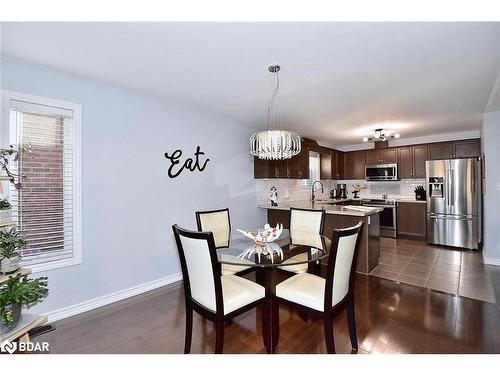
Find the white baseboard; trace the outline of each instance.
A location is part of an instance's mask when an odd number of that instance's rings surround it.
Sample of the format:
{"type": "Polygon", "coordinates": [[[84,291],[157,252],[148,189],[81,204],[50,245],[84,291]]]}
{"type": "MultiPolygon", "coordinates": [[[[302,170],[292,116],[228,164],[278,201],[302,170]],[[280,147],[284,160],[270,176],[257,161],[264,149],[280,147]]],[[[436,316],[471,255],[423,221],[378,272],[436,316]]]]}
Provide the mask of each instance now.
{"type": "Polygon", "coordinates": [[[490,265],[500,266],[500,259],[494,258],[484,258],[484,263],[490,265]]]}
{"type": "Polygon", "coordinates": [[[136,286],[83,302],[77,304],[52,311],[44,314],[48,316],[48,322],[54,322],[63,319],[95,309],[118,301],[138,295],[182,280],[182,273],[178,273],[173,275],[159,279],[136,286]]]}

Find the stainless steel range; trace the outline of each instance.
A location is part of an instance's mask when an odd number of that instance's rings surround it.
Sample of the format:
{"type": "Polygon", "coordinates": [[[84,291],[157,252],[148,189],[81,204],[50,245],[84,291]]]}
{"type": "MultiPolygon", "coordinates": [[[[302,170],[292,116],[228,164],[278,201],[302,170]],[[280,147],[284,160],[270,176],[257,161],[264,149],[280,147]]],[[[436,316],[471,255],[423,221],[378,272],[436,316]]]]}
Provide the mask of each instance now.
{"type": "Polygon", "coordinates": [[[395,200],[391,199],[362,199],[362,206],[382,208],[384,210],[380,214],[380,235],[387,237],[396,238],[397,233],[396,230],[397,219],[396,214],[396,204],[395,200]]]}

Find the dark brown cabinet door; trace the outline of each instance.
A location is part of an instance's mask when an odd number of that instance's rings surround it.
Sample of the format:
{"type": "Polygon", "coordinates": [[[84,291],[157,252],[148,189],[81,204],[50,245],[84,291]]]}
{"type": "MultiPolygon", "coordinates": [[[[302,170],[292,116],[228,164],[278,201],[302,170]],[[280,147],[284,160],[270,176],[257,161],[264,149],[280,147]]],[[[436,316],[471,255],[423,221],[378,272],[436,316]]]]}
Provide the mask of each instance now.
{"type": "Polygon", "coordinates": [[[344,153],[344,178],[347,179],[351,179],[355,178],[354,157],[354,152],[348,152],[344,153]]]}
{"type": "Polygon", "coordinates": [[[386,149],[380,150],[382,163],[386,164],[390,164],[397,163],[397,149],[395,148],[389,148],[391,149],[386,149]]]}
{"type": "Polygon", "coordinates": [[[355,175],[354,173],[354,178],[359,179],[364,179],[365,177],[365,151],[355,151],[354,154],[354,169],[355,175]]]}
{"type": "Polygon", "coordinates": [[[365,155],[366,157],[366,165],[372,165],[381,164],[382,162],[382,154],[381,150],[369,150],[371,151],[366,151],[365,155]]]}
{"type": "Polygon", "coordinates": [[[323,150],[320,154],[320,179],[323,180],[330,180],[332,177],[331,172],[332,174],[332,159],[330,150],[323,150]]]}
{"type": "Polygon", "coordinates": [[[298,179],[299,177],[299,165],[300,161],[299,160],[301,155],[299,154],[287,160],[287,178],[298,179]]]}
{"type": "Polygon", "coordinates": [[[258,157],[254,157],[254,178],[257,179],[270,178],[274,177],[275,171],[274,164],[275,163],[269,160],[259,159],[258,157]]]}
{"type": "Polygon", "coordinates": [[[332,164],[331,178],[337,180],[342,179],[344,178],[343,173],[343,153],[335,150],[332,150],[331,164],[332,164]]]}
{"type": "Polygon", "coordinates": [[[397,204],[397,236],[417,237],[422,239],[426,237],[426,203],[411,203],[401,202],[397,204]]]}
{"type": "Polygon", "coordinates": [[[275,163],[275,177],[278,178],[287,178],[288,172],[288,167],[287,165],[288,161],[286,160],[276,160],[275,163]]]}
{"type": "Polygon", "coordinates": [[[426,178],[426,163],[428,150],[426,144],[421,146],[412,146],[413,152],[413,178],[426,178]]]}
{"type": "Polygon", "coordinates": [[[298,156],[298,167],[297,178],[302,179],[309,179],[309,151],[308,147],[305,147],[303,143],[302,148],[300,153],[298,156]]]}
{"type": "Polygon", "coordinates": [[[344,179],[344,154],[343,152],[339,152],[337,155],[337,179],[344,179]]]}
{"type": "Polygon", "coordinates": [[[468,158],[479,157],[481,152],[480,145],[480,140],[469,140],[467,141],[458,141],[454,143],[454,158],[468,158]]]}
{"type": "Polygon", "coordinates": [[[453,157],[453,143],[447,143],[441,143],[429,144],[428,147],[428,152],[429,160],[449,159],[453,157]]]}
{"type": "Polygon", "coordinates": [[[399,159],[399,175],[400,179],[408,179],[413,178],[413,151],[412,147],[398,147],[399,159]]]}

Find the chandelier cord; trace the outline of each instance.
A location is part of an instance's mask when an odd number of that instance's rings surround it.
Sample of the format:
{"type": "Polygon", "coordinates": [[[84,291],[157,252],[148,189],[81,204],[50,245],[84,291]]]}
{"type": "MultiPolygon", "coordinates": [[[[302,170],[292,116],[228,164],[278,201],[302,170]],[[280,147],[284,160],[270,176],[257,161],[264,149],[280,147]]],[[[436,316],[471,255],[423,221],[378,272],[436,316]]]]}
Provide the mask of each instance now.
{"type": "Polygon", "coordinates": [[[276,97],[279,90],[280,83],[279,78],[279,74],[278,72],[274,73],[276,74],[277,81],[275,89],[273,93],[273,95],[269,105],[268,106],[268,123],[270,130],[273,130],[274,114],[274,106],[276,97]],[[272,120],[271,117],[271,112],[272,114],[272,120]]]}

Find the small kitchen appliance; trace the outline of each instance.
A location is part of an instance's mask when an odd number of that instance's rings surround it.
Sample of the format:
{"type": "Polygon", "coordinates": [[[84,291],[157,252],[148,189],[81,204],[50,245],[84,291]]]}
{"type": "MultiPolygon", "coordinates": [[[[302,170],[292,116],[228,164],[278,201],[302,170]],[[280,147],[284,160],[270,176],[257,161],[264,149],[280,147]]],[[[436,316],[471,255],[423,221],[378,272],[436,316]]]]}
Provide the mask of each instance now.
{"type": "Polygon", "coordinates": [[[347,199],[347,185],[345,184],[339,184],[338,187],[340,191],[340,198],[343,199],[347,199]]]}

